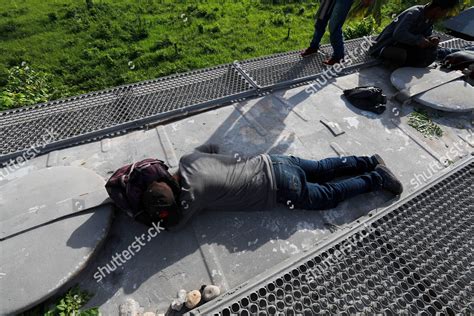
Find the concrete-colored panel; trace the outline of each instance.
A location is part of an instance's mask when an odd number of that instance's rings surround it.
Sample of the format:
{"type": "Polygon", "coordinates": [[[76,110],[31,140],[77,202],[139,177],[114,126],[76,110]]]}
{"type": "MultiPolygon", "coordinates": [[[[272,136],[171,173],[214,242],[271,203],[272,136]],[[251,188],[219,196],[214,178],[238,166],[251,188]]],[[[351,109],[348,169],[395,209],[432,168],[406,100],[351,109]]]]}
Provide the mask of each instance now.
{"type": "Polygon", "coordinates": [[[1,299],[0,314],[10,314],[33,306],[49,297],[84,269],[98,246],[106,236],[111,222],[112,210],[110,206],[102,206],[92,211],[49,224],[0,242],[0,255],[1,278],[0,295],[1,299]]]}
{"type": "Polygon", "coordinates": [[[1,187],[2,198],[0,204],[2,211],[0,215],[0,240],[33,228],[102,204],[109,197],[104,187],[105,181],[99,176],[88,169],[75,167],[54,167],[39,170],[31,173],[26,176],[10,181],[1,187]]]}
{"type": "MultiPolygon", "coordinates": [[[[364,195],[343,203],[333,210],[312,212],[291,209],[291,204],[266,212],[249,213],[205,212],[199,215],[182,231],[174,233],[161,233],[144,246],[133,258],[110,273],[98,284],[94,278],[97,269],[111,263],[112,256],[128,248],[137,236],[147,232],[147,228],[132,221],[120,212],[103,249],[78,279],[80,286],[96,294],[88,306],[99,306],[104,315],[117,314],[118,306],[128,297],[132,297],[148,310],[165,312],[178,289],[194,290],[206,283],[216,282],[224,288],[231,288],[266,270],[328,236],[336,226],[351,225],[358,218],[379,209],[392,202],[393,196],[387,193],[380,192],[364,195]]],[[[359,110],[348,103],[342,96],[342,90],[362,85],[378,85],[390,96],[398,91],[389,82],[391,70],[383,67],[373,67],[356,74],[337,78],[314,93],[306,86],[276,92],[255,99],[205,112],[162,125],[177,159],[204,143],[217,143],[223,152],[238,158],[264,152],[292,154],[305,158],[319,159],[338,155],[330,146],[336,144],[347,154],[370,155],[376,152],[381,154],[390,168],[399,176],[405,187],[407,194],[432,177],[431,166],[439,163],[427,151],[398,128],[397,123],[408,129],[407,116],[413,110],[412,106],[402,106],[395,102],[389,102],[387,111],[381,116],[359,110]],[[336,138],[320,121],[323,117],[339,124],[345,133],[336,138]]],[[[82,145],[58,151],[58,165],[73,165],[89,168],[105,178],[122,165],[148,157],[166,158],[165,151],[158,138],[156,128],[146,131],[138,131],[112,138],[104,152],[100,142],[82,145]]],[[[440,140],[423,140],[423,146],[428,146],[439,155],[450,149],[456,141],[468,146],[457,134],[468,136],[463,130],[473,127],[467,123],[458,128],[459,117],[450,117],[441,123],[444,130],[453,130],[453,135],[448,134],[440,140]]],[[[32,170],[45,168],[46,158],[40,157],[30,161],[28,167],[32,170]]]]}
{"type": "Polygon", "coordinates": [[[405,97],[409,98],[437,87],[449,82],[464,77],[461,71],[453,71],[447,72],[439,69],[429,68],[401,67],[393,72],[390,79],[392,83],[405,97]]]}
{"type": "Polygon", "coordinates": [[[132,221],[123,212],[118,212],[105,244],[101,251],[78,280],[81,287],[95,294],[87,306],[99,306],[103,315],[118,315],[118,307],[128,297],[132,297],[148,310],[159,310],[164,313],[179,289],[193,290],[199,288],[201,284],[208,284],[212,282],[207,267],[204,262],[195,233],[191,225],[178,232],[162,232],[158,234],[141,224],[132,221]],[[134,255],[119,266],[112,261],[122,252],[129,249],[134,250],[134,255]],[[96,275],[102,271],[104,276],[100,278],[96,275]]]}
{"type": "Polygon", "coordinates": [[[423,105],[439,110],[457,112],[470,112],[474,111],[474,87],[462,80],[458,80],[456,81],[447,83],[414,97],[417,102],[423,105]]]}

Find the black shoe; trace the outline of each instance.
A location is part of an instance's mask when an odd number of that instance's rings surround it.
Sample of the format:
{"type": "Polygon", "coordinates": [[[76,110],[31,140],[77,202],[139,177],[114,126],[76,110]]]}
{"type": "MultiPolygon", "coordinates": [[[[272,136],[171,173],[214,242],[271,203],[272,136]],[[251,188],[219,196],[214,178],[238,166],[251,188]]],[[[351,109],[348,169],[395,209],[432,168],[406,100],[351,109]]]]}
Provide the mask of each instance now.
{"type": "Polygon", "coordinates": [[[391,192],[396,195],[400,195],[403,191],[403,186],[402,184],[397,178],[387,167],[382,165],[378,165],[375,169],[375,170],[383,179],[383,189],[385,189],[391,192]]]}
{"type": "Polygon", "coordinates": [[[380,155],[376,154],[371,157],[373,162],[375,162],[375,167],[379,165],[384,166],[386,166],[385,162],[380,155]]]}
{"type": "Polygon", "coordinates": [[[308,47],[307,49],[302,52],[301,51],[301,56],[304,58],[309,57],[317,53],[318,52],[318,48],[316,48],[308,47]]]}

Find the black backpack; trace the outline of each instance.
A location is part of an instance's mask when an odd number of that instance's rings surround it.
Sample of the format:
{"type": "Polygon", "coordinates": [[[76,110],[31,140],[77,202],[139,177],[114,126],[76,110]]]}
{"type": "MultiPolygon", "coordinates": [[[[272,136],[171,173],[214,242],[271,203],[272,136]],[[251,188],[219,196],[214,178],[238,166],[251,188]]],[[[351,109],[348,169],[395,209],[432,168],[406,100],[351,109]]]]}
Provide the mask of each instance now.
{"type": "Polygon", "coordinates": [[[369,111],[378,114],[382,114],[386,109],[387,97],[383,93],[382,89],[377,87],[369,86],[365,86],[361,87],[357,87],[352,89],[344,90],[344,96],[356,107],[365,111],[369,111]]]}

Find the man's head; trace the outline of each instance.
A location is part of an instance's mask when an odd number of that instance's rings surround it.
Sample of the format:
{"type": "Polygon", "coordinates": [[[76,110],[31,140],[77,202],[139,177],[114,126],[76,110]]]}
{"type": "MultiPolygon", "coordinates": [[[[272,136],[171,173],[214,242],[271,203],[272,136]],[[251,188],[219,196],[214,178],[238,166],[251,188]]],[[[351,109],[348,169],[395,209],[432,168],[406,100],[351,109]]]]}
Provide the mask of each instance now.
{"type": "Polygon", "coordinates": [[[432,0],[428,6],[427,8],[426,15],[429,19],[433,21],[437,21],[444,18],[459,4],[459,0],[432,0]]]}
{"type": "Polygon", "coordinates": [[[142,195],[142,203],[144,211],[150,216],[153,222],[162,221],[162,226],[165,227],[174,226],[178,224],[179,220],[178,205],[172,189],[167,183],[153,181],[142,195]]]}

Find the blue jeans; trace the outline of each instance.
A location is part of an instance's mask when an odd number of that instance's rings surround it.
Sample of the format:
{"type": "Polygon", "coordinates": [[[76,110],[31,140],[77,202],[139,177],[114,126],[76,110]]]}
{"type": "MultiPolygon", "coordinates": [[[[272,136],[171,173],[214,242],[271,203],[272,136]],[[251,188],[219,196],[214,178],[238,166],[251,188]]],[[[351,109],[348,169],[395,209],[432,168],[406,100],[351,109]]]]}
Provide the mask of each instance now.
{"type": "Polygon", "coordinates": [[[443,59],[450,54],[464,50],[469,51],[474,51],[474,46],[469,46],[462,49],[456,48],[446,48],[438,47],[437,54],[437,58],[442,60],[443,59]]]}
{"type": "Polygon", "coordinates": [[[317,161],[302,159],[294,156],[270,155],[274,170],[277,188],[277,202],[288,206],[292,205],[299,209],[314,210],[322,210],[334,208],[341,202],[352,197],[357,195],[382,189],[383,179],[374,169],[377,163],[370,157],[358,157],[354,156],[337,158],[330,158],[317,161]],[[332,181],[339,177],[346,177],[353,176],[350,178],[338,181],[332,181]]]}
{"type": "Polygon", "coordinates": [[[315,26],[315,30],[312,41],[310,47],[314,48],[318,48],[321,40],[326,30],[327,26],[329,22],[330,40],[331,44],[333,48],[333,58],[337,59],[341,59],[345,56],[344,48],[342,28],[352,5],[354,0],[334,0],[335,2],[334,7],[331,13],[326,15],[322,20],[318,16],[315,26]]]}

